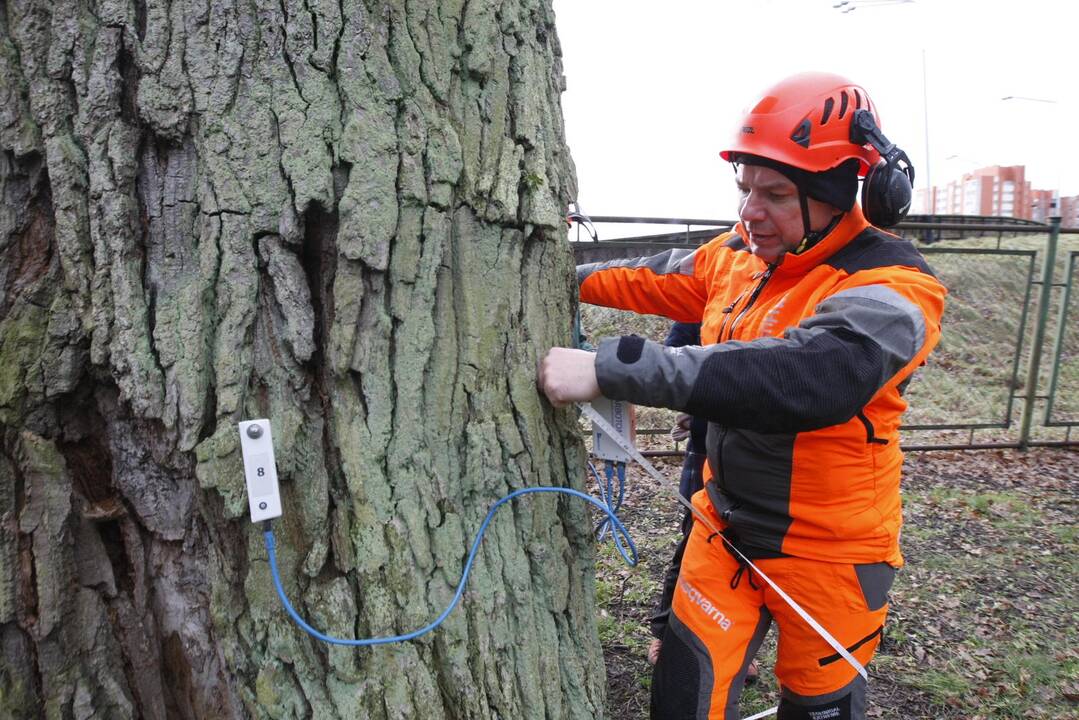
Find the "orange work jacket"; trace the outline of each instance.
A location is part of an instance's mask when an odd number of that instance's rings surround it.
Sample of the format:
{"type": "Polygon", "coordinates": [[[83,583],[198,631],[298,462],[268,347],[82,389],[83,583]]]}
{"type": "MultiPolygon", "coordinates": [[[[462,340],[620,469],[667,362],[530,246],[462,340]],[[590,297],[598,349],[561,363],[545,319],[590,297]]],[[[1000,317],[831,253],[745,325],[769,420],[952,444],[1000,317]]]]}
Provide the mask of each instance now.
{"type": "Polygon", "coordinates": [[[578,266],[581,301],[701,324],[702,347],[668,348],[632,335],[600,342],[595,363],[600,389],[606,397],[683,411],[708,420],[706,486],[693,500],[699,509],[716,517],[753,557],[792,556],[835,562],[903,564],[898,542],[901,523],[899,426],[906,405],[901,391],[938,341],[946,291],[911,242],[870,226],[856,206],[819,243],[799,255],[788,253],[771,266],[750,253],[742,225],[696,249],[673,249],[652,257],[578,266]]]}

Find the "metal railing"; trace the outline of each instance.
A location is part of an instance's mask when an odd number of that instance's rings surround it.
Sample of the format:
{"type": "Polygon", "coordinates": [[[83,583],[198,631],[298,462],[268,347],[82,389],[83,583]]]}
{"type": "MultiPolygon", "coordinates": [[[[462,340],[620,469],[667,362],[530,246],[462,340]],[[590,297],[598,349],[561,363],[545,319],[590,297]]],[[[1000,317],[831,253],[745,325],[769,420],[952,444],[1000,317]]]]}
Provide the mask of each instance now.
{"type": "MultiPolygon", "coordinates": [[[[962,222],[951,222],[955,217],[914,216],[894,229],[899,235],[924,237],[932,242],[919,247],[950,289],[941,345],[907,390],[912,407],[903,429],[905,450],[1019,448],[1038,446],[1079,446],[1072,429],[1079,424],[1079,293],[1072,290],[1079,281],[1079,229],[1061,229],[1059,217],[1048,223],[967,215],[962,222]],[[1061,254],[1061,243],[1074,243],[1077,248],[1061,254]]],[[[616,216],[591,216],[592,226],[610,223],[685,226],[681,231],[604,240],[592,230],[587,239],[570,242],[579,262],[648,255],[674,247],[696,247],[734,226],[734,221],[684,218],[636,218],[616,216]]],[[[659,428],[641,428],[643,434],[667,432],[659,428]]],[[[677,454],[675,449],[654,454],[677,454]]]]}

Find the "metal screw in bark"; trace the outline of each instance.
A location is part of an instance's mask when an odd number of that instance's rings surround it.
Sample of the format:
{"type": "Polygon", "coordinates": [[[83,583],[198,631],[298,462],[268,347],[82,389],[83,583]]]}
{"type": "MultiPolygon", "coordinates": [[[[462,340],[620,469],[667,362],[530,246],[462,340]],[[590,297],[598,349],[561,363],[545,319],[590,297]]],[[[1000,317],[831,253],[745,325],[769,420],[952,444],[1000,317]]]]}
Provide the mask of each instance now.
{"type": "Polygon", "coordinates": [[[253,439],[257,439],[262,436],[263,431],[260,425],[256,424],[252,424],[248,426],[246,431],[248,436],[253,439]]]}

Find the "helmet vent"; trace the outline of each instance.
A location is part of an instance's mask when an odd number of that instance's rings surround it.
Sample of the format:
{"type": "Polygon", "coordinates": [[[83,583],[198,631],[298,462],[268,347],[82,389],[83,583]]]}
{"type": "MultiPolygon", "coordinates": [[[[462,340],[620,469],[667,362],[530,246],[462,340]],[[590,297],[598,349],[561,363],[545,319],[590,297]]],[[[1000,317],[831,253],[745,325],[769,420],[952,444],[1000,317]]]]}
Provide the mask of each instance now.
{"type": "Polygon", "coordinates": [[[834,106],[834,99],[829,97],[825,100],[822,115],[820,122],[822,126],[827,123],[834,106]]]}
{"type": "Polygon", "coordinates": [[[808,148],[810,143],[810,139],[811,123],[809,118],[804,118],[791,135],[790,139],[804,148],[808,148]]]}
{"type": "Polygon", "coordinates": [[[845,91],[840,93],[840,107],[838,115],[838,119],[842,119],[845,115],[848,108],[848,96],[845,91]]]}
{"type": "Polygon", "coordinates": [[[852,89],[855,96],[855,109],[861,109],[862,105],[862,97],[857,89],[852,89]]]}
{"type": "Polygon", "coordinates": [[[768,113],[778,104],[779,98],[775,96],[766,96],[759,101],[756,106],[752,109],[751,113],[762,113],[760,114],[768,113]]]}

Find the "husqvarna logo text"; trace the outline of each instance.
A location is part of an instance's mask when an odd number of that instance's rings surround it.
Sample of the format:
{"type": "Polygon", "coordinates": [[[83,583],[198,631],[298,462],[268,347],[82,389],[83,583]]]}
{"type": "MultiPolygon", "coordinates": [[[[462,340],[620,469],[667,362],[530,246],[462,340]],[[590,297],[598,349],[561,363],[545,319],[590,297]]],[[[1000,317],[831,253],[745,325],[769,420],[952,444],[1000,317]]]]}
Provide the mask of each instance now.
{"type": "Polygon", "coordinates": [[[689,600],[696,605],[724,631],[728,631],[732,625],[732,621],[706,597],[697,589],[687,581],[681,579],[680,584],[681,590],[686,593],[689,600]]]}

